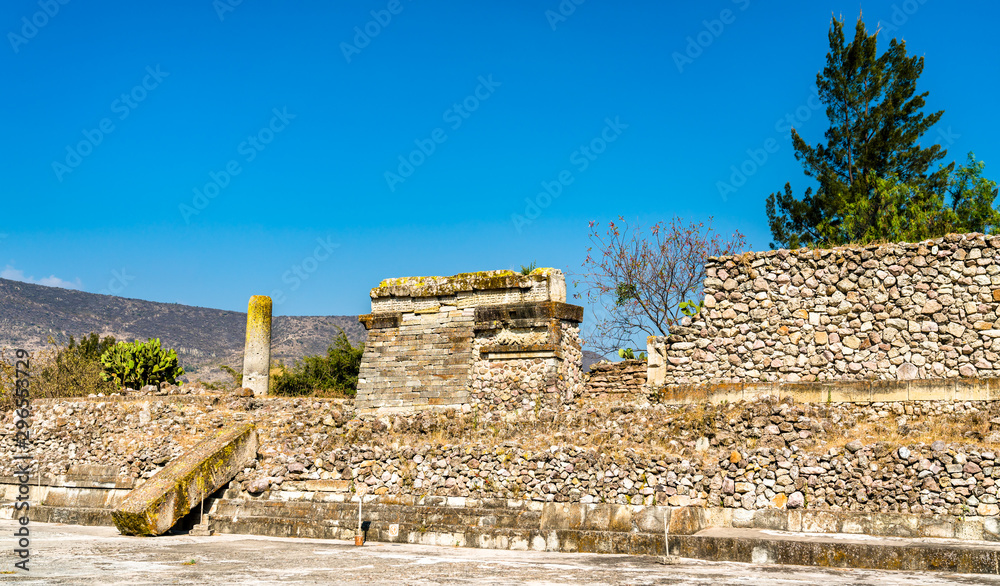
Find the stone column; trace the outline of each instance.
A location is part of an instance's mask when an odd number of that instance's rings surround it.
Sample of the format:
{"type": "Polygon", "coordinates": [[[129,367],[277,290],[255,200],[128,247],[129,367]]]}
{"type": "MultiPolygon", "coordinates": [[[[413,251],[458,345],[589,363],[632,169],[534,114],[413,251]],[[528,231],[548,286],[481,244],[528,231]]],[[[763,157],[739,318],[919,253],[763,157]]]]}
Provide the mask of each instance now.
{"type": "Polygon", "coordinates": [[[244,356],[243,379],[243,386],[252,390],[255,396],[264,396],[268,395],[270,355],[272,307],[271,297],[256,295],[249,299],[244,356]]]}

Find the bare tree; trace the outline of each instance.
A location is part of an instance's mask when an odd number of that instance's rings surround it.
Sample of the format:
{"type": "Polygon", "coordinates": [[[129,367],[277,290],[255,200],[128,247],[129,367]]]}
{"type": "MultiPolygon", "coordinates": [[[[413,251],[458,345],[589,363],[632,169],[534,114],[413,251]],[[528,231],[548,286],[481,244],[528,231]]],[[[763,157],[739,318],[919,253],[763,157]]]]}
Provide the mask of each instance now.
{"type": "Polygon", "coordinates": [[[684,317],[681,303],[699,301],[705,276],[705,262],[708,257],[736,254],[745,248],[745,237],[737,230],[727,240],[711,228],[711,217],[708,223],[686,223],[676,217],[668,223],[660,222],[652,226],[647,233],[639,225],[633,227],[620,216],[618,222],[610,222],[603,234],[596,222],[590,222],[590,238],[592,245],[583,264],[584,270],[576,284],[586,286],[585,294],[577,293],[576,298],[586,297],[593,310],[595,321],[587,343],[605,356],[623,347],[645,347],[644,337],[650,335],[668,335],[670,328],[684,317]]]}

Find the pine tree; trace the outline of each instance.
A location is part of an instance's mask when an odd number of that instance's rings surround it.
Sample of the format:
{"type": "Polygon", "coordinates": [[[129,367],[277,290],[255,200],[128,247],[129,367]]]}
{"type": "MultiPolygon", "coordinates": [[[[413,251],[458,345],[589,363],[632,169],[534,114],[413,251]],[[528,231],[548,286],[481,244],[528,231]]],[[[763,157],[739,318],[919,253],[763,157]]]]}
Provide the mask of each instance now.
{"type": "Polygon", "coordinates": [[[801,200],[795,198],[790,184],[767,197],[766,210],[773,238],[778,245],[791,248],[808,245],[824,246],[886,238],[883,227],[892,221],[883,216],[888,210],[909,215],[894,221],[906,223],[940,210],[954,164],[931,171],[931,166],[945,157],[946,151],[937,145],[922,149],[919,142],[921,136],[942,117],[943,110],[925,116],[922,112],[928,92],[916,94],[916,82],[923,69],[923,58],[906,56],[905,42],[892,39],[883,55],[877,55],[877,32],[870,35],[859,17],[854,40],[846,45],[842,20],[833,19],[829,35],[830,48],[824,69],[817,76],[817,87],[831,125],[825,134],[826,144],[808,145],[794,128],[791,132],[796,159],[802,162],[805,174],[820,183],[816,190],[807,189],[801,200]],[[887,178],[906,187],[908,200],[899,208],[899,190],[886,189],[884,182],[887,178]]]}

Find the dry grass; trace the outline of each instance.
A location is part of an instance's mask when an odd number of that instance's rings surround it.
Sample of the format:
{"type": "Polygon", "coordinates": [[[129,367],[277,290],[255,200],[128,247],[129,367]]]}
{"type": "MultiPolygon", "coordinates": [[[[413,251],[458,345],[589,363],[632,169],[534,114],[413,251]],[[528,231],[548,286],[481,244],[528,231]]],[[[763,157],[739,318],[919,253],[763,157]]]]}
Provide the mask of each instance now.
{"type": "Polygon", "coordinates": [[[895,445],[930,444],[937,440],[950,444],[959,444],[984,449],[995,449],[995,445],[987,440],[991,432],[990,419],[997,416],[996,409],[971,413],[938,415],[904,416],[892,416],[876,419],[872,418],[838,424],[835,428],[836,432],[828,434],[829,440],[824,444],[825,448],[835,447],[839,448],[856,439],[865,444],[883,442],[895,445]]]}

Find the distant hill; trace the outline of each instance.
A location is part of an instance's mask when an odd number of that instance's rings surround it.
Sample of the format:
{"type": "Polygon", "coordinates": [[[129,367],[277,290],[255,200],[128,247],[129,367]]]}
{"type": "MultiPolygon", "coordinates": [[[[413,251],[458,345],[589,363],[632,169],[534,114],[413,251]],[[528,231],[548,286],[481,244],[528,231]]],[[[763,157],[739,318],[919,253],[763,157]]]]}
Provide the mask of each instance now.
{"type": "MultiPolygon", "coordinates": [[[[241,371],[246,321],[246,313],[167,303],[144,301],[0,279],[0,347],[19,347],[35,351],[45,347],[50,336],[60,343],[67,343],[70,335],[78,339],[92,332],[126,341],[159,337],[165,347],[176,349],[187,379],[219,380],[226,377],[216,366],[225,363],[241,371]]],[[[355,316],[277,316],[272,322],[272,359],[289,363],[304,356],[323,353],[342,327],[353,344],[365,339],[365,330],[355,316]]]]}
{"type": "Polygon", "coordinates": [[[588,350],[584,350],[582,360],[582,367],[584,372],[589,371],[592,364],[599,362],[604,359],[601,355],[595,352],[588,350]]]}

